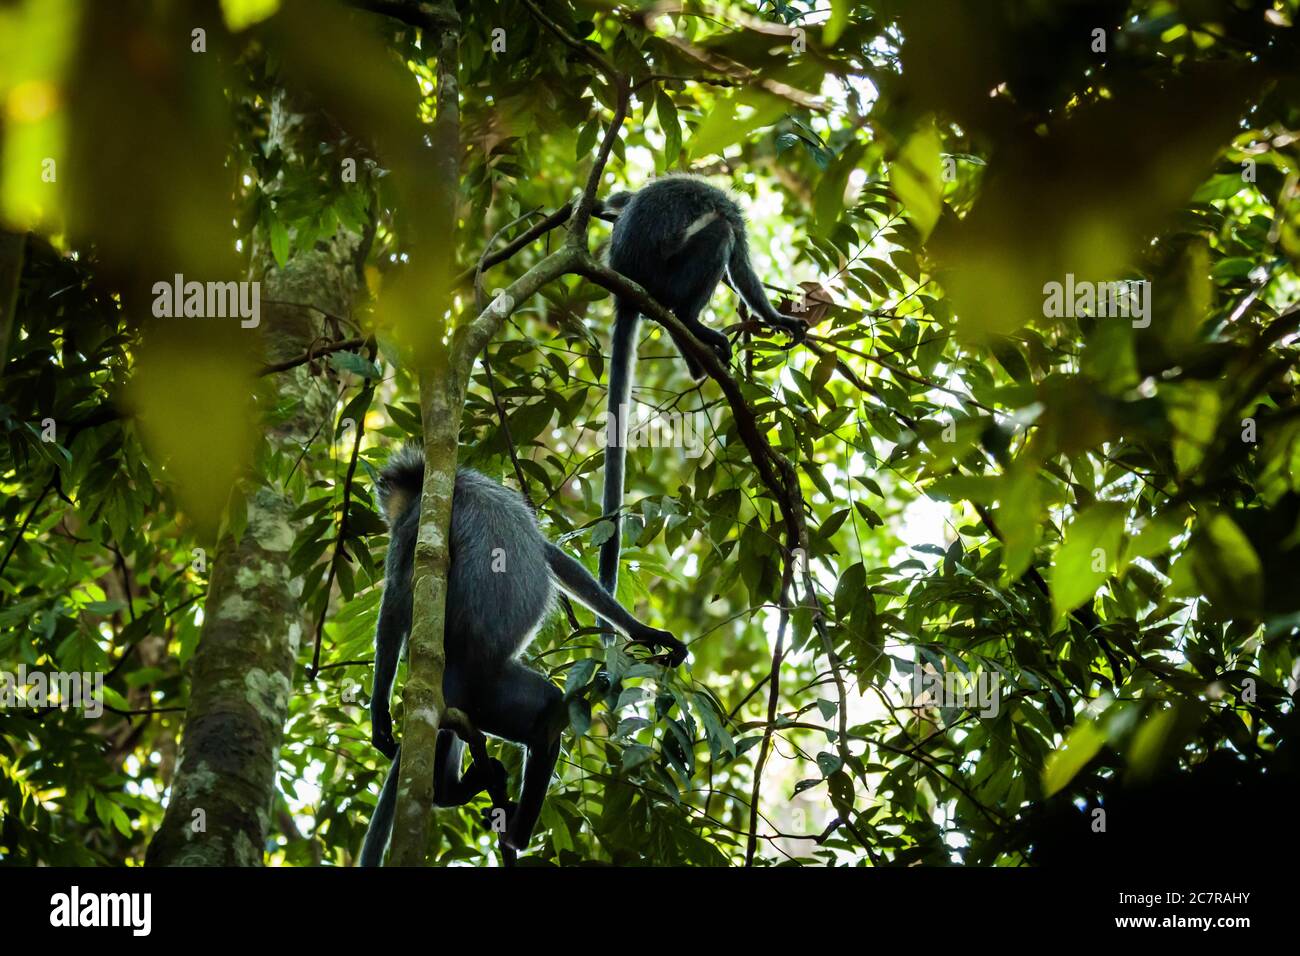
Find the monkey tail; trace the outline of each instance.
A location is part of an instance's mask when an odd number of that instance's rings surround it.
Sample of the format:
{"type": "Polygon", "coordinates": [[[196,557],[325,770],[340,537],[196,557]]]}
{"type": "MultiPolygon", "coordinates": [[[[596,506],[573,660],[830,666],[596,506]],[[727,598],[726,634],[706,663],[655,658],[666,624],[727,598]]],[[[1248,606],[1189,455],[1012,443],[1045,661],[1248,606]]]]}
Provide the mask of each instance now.
{"type": "Polygon", "coordinates": [[[358,865],[362,867],[378,867],[382,865],[383,859],[391,834],[395,812],[400,764],[400,746],[399,746],[383,786],[363,842],[358,865]]]}
{"type": "MultiPolygon", "coordinates": [[[[602,543],[599,556],[599,577],[601,585],[611,595],[616,594],[621,546],[621,511],[624,498],[626,409],[635,365],[636,337],[640,316],[634,306],[620,301],[617,305],[612,334],[608,395],[608,409],[602,505],[604,517],[613,523],[614,533],[602,543]]],[[[608,627],[610,623],[600,620],[600,627],[608,627]]]]}
{"type": "Polygon", "coordinates": [[[414,443],[408,443],[392,455],[380,473],[377,488],[380,505],[390,525],[415,501],[419,498],[422,488],[424,468],[424,458],[422,449],[414,443]]]}

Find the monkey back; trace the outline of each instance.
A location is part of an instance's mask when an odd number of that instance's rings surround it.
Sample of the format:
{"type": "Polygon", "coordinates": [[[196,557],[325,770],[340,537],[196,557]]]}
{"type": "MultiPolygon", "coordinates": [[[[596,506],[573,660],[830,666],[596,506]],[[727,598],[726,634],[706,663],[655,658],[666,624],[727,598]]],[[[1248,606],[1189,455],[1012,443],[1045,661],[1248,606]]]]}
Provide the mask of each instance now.
{"type": "MultiPolygon", "coordinates": [[[[525,648],[551,608],[554,592],[545,552],[546,543],[537,526],[534,514],[519,495],[471,468],[457,471],[452,508],[445,644],[449,662],[488,664],[515,656],[525,648]]],[[[406,446],[394,455],[381,473],[378,488],[380,502],[391,523],[389,562],[397,562],[396,579],[410,586],[419,516],[419,498],[423,477],[423,457],[418,447],[406,446]]]]}

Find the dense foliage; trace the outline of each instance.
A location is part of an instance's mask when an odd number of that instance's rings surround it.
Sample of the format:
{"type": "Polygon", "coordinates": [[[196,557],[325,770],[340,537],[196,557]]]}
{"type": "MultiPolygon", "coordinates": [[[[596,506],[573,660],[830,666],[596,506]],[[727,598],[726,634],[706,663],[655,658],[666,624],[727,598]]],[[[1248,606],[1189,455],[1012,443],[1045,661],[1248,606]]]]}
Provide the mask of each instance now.
{"type": "MultiPolygon", "coordinates": [[[[1295,0],[902,2],[699,4],[650,20],[628,5],[502,2],[460,3],[461,227],[441,251],[462,271],[576,195],[616,106],[602,71],[540,22],[538,11],[634,81],[632,108],[615,144],[603,194],[678,169],[731,186],[751,213],[754,261],[784,312],[801,308],[813,331],[800,347],[742,324],[732,292],[715,295],[709,319],[737,337],[732,372],[767,441],[796,469],[808,549],[792,557],[778,494],[762,477],[716,382],[692,383],[663,331],[643,325],[635,404],[699,429],[703,447],[641,447],[630,451],[622,600],[690,643],[690,666],[670,673],[638,649],[602,647],[585,612],[554,614],[528,653],[571,697],[565,749],[528,861],[714,865],[743,863],[757,793],[757,863],[1024,863],[1194,853],[1198,839],[1266,839],[1296,783],[1300,546],[1300,85],[1295,0]],[[995,682],[991,708],[916,697],[950,674],[995,682]],[[1131,280],[1133,316],[1049,290],[1131,280]]],[[[177,4],[103,16],[92,4],[30,0],[0,8],[0,225],[27,240],[0,249],[0,409],[0,670],[104,672],[105,713],[7,707],[0,714],[0,857],[29,865],[139,861],[161,818],[187,706],[215,541],[241,529],[240,473],[275,481],[297,504],[290,573],[301,582],[302,633],[265,854],[272,864],[351,863],[387,766],[370,745],[366,695],[386,540],[370,482],[389,453],[420,428],[415,378],[391,330],[421,317],[410,298],[384,295],[422,265],[405,254],[421,214],[411,155],[385,153],[389,124],[429,123],[434,112],[433,50],[417,29],[378,12],[325,5],[223,2],[224,21],[177,4]],[[317,250],[340,229],[366,235],[366,299],[332,329],[341,347],[308,363],[333,407],[296,461],[268,452],[262,432],[286,414],[252,333],[153,319],[141,289],[173,272],[253,277],[317,250]],[[293,151],[268,148],[275,90],[287,84],[307,117],[293,151]],[[313,99],[348,101],[315,81],[377,99],[364,115],[313,114],[313,99]]],[[[459,458],[528,494],[547,534],[589,564],[611,527],[598,513],[610,295],[569,275],[520,308],[475,368],[459,458]]],[[[430,859],[483,865],[498,852],[479,818],[485,801],[437,813],[430,859]]],[[[488,296],[535,263],[563,232],[550,233],[482,275],[488,296]]],[[[465,276],[442,298],[453,317],[477,311],[465,276]]]]}

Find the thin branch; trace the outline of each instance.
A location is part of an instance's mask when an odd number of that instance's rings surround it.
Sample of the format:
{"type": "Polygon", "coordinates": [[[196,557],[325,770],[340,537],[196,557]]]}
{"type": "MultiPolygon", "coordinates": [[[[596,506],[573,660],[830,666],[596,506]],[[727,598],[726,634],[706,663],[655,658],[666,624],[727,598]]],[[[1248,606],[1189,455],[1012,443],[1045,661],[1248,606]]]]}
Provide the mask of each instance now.
{"type": "Polygon", "coordinates": [[[538,21],[561,41],[598,69],[616,87],[621,81],[621,76],[611,63],[596,48],[573,37],[542,10],[534,0],[521,0],[538,21]]]}
{"type": "Polygon", "coordinates": [[[630,91],[628,79],[596,48],[573,37],[545,13],[534,0],[521,0],[534,17],[563,43],[572,49],[596,68],[614,89],[616,101],[613,117],[603,139],[595,162],[589,174],[587,184],[574,212],[569,242],[575,244],[585,243],[586,233],[595,203],[595,196],[612,147],[627,113],[630,91]]]}
{"type": "MultiPolygon", "coordinates": [[[[476,275],[510,259],[520,251],[543,236],[569,221],[573,214],[575,207],[575,203],[569,203],[556,210],[496,252],[485,253],[478,264],[461,272],[454,280],[455,287],[465,287],[475,280],[476,275]]],[[[598,200],[593,206],[592,217],[608,221],[616,221],[617,213],[606,211],[598,200]]],[[[495,236],[490,246],[495,243],[495,236]]]]}
{"type": "Polygon", "coordinates": [[[350,666],[373,666],[373,659],[365,659],[363,660],[347,660],[329,663],[321,665],[316,668],[316,676],[326,670],[350,666]]]}
{"type": "Polygon", "coordinates": [[[497,240],[513,226],[537,215],[539,209],[534,209],[497,230],[484,247],[484,254],[478,257],[478,264],[473,269],[466,269],[456,277],[456,285],[462,285],[469,280],[473,280],[474,288],[474,308],[481,313],[487,305],[482,288],[482,276],[494,261],[504,261],[535,239],[553,229],[573,214],[573,206],[565,206],[544,219],[507,246],[502,252],[507,255],[493,254],[490,249],[497,244],[497,240]]]}
{"type": "Polygon", "coordinates": [[[448,28],[459,26],[459,18],[452,12],[431,4],[412,0],[352,0],[352,4],[360,9],[393,19],[408,26],[416,27],[427,33],[436,33],[448,28]]]}
{"type": "Polygon", "coordinates": [[[362,338],[355,338],[329,343],[318,347],[313,345],[303,355],[281,362],[263,365],[257,374],[261,377],[293,368],[311,362],[324,355],[340,351],[352,351],[365,347],[373,347],[375,343],[374,336],[362,338]]]}
{"type": "Polygon", "coordinates": [[[329,606],[329,596],[336,574],[338,563],[342,558],[346,536],[350,506],[352,482],[358,462],[360,445],[364,430],[364,417],[353,425],[355,435],[353,448],[343,486],[342,512],[327,576],[323,586],[321,608],[316,627],[312,662],[305,673],[308,679],[314,679],[320,671],[320,657],[324,625],[329,606]]]}
{"type": "Polygon", "coordinates": [[[503,294],[494,298],[472,321],[456,330],[453,337],[452,356],[452,372],[463,382],[467,380],[474,361],[517,307],[550,282],[573,271],[573,267],[579,256],[578,251],[566,245],[536,264],[506,288],[503,294]]]}
{"type": "Polygon", "coordinates": [[[586,248],[586,235],[592,213],[596,206],[596,193],[599,188],[602,175],[628,110],[630,95],[627,81],[619,76],[616,87],[616,104],[613,116],[603,138],[595,161],[589,173],[587,182],[574,214],[567,242],[577,248],[586,248]]]}
{"type": "Polygon", "coordinates": [[[653,31],[653,20],[658,13],[654,8],[626,13],[625,20],[644,30],[662,42],[670,45],[685,56],[705,68],[733,79],[738,82],[757,87],[802,109],[825,112],[828,104],[825,99],[763,75],[736,61],[695,45],[675,34],[661,35],[653,31]]]}
{"type": "Polygon", "coordinates": [[[784,645],[789,619],[789,612],[786,607],[786,599],[793,580],[793,563],[787,561],[783,569],[781,608],[777,636],[773,652],[767,708],[767,717],[754,769],[750,805],[749,827],[745,855],[745,867],[752,867],[757,846],[760,793],[763,773],[771,746],[771,740],[775,729],[776,715],[780,693],[780,669],[784,656],[784,645]]]}
{"type": "Polygon", "coordinates": [[[46,497],[55,487],[58,477],[57,468],[53,475],[31,507],[25,519],[16,534],[0,563],[0,574],[2,574],[10,559],[23,538],[39,507],[46,497]]]}

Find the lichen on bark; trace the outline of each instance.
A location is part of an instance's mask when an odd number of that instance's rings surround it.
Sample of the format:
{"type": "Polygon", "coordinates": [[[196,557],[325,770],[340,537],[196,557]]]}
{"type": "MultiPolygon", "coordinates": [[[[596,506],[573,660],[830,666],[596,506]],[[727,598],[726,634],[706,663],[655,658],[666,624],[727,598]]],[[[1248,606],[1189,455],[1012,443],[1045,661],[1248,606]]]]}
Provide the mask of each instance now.
{"type": "MultiPolygon", "coordinates": [[[[290,518],[296,503],[267,475],[258,474],[245,481],[247,520],[238,539],[227,533],[218,544],[207,595],[203,628],[188,676],[191,689],[177,770],[164,819],[147,852],[150,865],[260,865],[267,840],[278,760],[298,648],[303,631],[302,584],[287,572],[295,530],[290,518]]],[[[321,314],[346,315],[359,289],[355,262],[364,236],[341,229],[328,243],[292,255],[281,269],[274,264],[268,237],[253,233],[252,278],[261,279],[263,299],[263,352],[267,362],[283,361],[304,353],[322,332],[321,314]]],[[[331,412],[331,400],[304,365],[280,374],[275,386],[280,397],[292,400],[292,414],[267,424],[266,435],[273,448],[296,455],[331,412]]],[[[304,125],[282,92],[274,97],[267,140],[293,163],[296,153],[295,133],[304,125]]]]}

